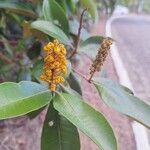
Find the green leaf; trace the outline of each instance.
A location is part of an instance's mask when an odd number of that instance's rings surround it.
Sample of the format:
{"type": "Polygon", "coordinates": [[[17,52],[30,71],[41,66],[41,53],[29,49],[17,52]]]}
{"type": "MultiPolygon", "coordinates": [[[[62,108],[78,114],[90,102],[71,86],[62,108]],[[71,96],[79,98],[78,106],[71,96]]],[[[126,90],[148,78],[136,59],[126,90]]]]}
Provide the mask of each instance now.
{"type": "Polygon", "coordinates": [[[82,131],[88,136],[98,145],[100,149],[107,150],[117,150],[117,145],[116,141],[115,136],[111,127],[103,115],[84,102],[82,99],[73,95],[63,93],[61,94],[55,94],[57,95],[53,98],[53,102],[54,108],[58,111],[65,117],[82,131]]]}
{"type": "Polygon", "coordinates": [[[35,12],[33,12],[31,5],[27,4],[28,3],[16,2],[0,1],[0,9],[4,9],[9,10],[22,15],[34,18],[37,18],[37,14],[36,16],[35,12]]]}
{"type": "Polygon", "coordinates": [[[75,13],[76,9],[76,2],[75,4],[74,0],[65,0],[68,2],[66,2],[69,8],[72,13],[75,13]]]}
{"type": "Polygon", "coordinates": [[[27,81],[23,81],[19,83],[8,82],[0,84],[0,119],[3,119],[15,117],[23,115],[41,108],[49,103],[51,99],[51,95],[48,89],[45,87],[39,84],[32,82],[27,81]]]}
{"type": "Polygon", "coordinates": [[[56,21],[54,22],[58,21],[58,25],[60,25],[60,28],[63,29],[64,32],[67,33],[69,32],[69,25],[67,17],[64,10],[63,9],[55,0],[44,0],[43,5],[43,12],[45,20],[50,21],[56,21]]]}
{"type": "Polygon", "coordinates": [[[50,4],[49,0],[43,0],[43,8],[42,9],[44,17],[45,20],[52,21],[53,20],[52,17],[51,11],[50,4]]]}
{"type": "Polygon", "coordinates": [[[87,8],[90,14],[95,21],[96,23],[98,19],[98,14],[97,7],[94,1],[92,0],[79,0],[82,5],[86,8],[87,8]]]}
{"type": "Polygon", "coordinates": [[[95,58],[97,51],[100,46],[101,42],[103,41],[104,37],[100,36],[94,36],[90,37],[81,43],[80,48],[79,46],[80,52],[84,52],[85,53],[93,59],[95,58]]]}
{"type": "Polygon", "coordinates": [[[133,91],[128,88],[128,87],[121,85],[120,85],[124,91],[125,91],[130,94],[134,95],[133,91]]]}
{"type": "Polygon", "coordinates": [[[82,95],[82,90],[78,79],[73,72],[71,72],[68,79],[68,82],[71,88],[81,95],[82,95]]]}
{"type": "Polygon", "coordinates": [[[136,120],[146,126],[150,128],[150,104],[142,100],[123,90],[121,86],[115,82],[108,79],[101,79],[100,83],[94,83],[98,91],[105,103],[109,106],[113,108],[121,113],[122,113],[136,120]]]}
{"type": "Polygon", "coordinates": [[[42,130],[41,146],[41,150],[80,150],[80,144],[78,132],[76,127],[65,118],[63,116],[59,115],[57,111],[54,109],[52,105],[50,105],[48,110],[44,124],[43,131],[42,130]]]}
{"type": "MultiPolygon", "coordinates": [[[[57,3],[63,8],[66,13],[67,11],[67,4],[66,0],[63,0],[59,1],[61,0],[56,0],[57,3]]],[[[69,0],[67,0],[67,1],[68,1],[69,0]]]]}
{"type": "Polygon", "coordinates": [[[31,27],[40,31],[52,37],[57,39],[63,43],[69,45],[71,45],[70,41],[64,32],[58,27],[50,22],[42,20],[38,20],[36,21],[35,21],[31,23],[31,27]]]}
{"type": "Polygon", "coordinates": [[[98,45],[99,46],[103,40],[105,38],[101,36],[92,36],[90,37],[81,43],[80,48],[82,49],[86,49],[87,46],[92,45],[98,45]]]}

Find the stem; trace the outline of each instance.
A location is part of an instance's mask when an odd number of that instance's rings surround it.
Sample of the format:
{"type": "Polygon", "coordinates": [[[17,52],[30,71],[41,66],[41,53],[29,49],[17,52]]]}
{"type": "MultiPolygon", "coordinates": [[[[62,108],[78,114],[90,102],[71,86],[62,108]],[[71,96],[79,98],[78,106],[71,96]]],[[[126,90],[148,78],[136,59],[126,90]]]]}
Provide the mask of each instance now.
{"type": "Polygon", "coordinates": [[[77,39],[75,47],[75,49],[72,54],[71,54],[69,58],[71,59],[77,52],[80,42],[81,28],[82,30],[83,23],[83,19],[84,13],[88,10],[86,9],[88,8],[84,9],[81,15],[79,28],[78,31],[77,39]]]}
{"type": "Polygon", "coordinates": [[[51,92],[52,97],[56,96],[55,95],[55,92],[51,92]]]}
{"type": "Polygon", "coordinates": [[[88,82],[91,82],[92,77],[93,77],[95,72],[93,72],[88,80],[88,82]]]}
{"type": "MultiPolygon", "coordinates": [[[[52,76],[51,80],[52,82],[50,83],[53,84],[53,81],[54,69],[52,69],[52,76]]],[[[52,95],[53,98],[54,95],[54,91],[51,91],[52,95]]],[[[51,86],[50,84],[50,89],[51,87],[51,86]]],[[[55,90],[56,92],[56,89],[55,90]]]]}
{"type": "Polygon", "coordinates": [[[90,81],[84,76],[84,75],[77,71],[78,70],[73,69],[74,72],[77,73],[77,74],[88,82],[90,81]]]}
{"type": "Polygon", "coordinates": [[[92,73],[89,79],[88,78],[88,82],[92,83],[91,82],[91,78],[92,79],[96,71],[96,68],[92,73]]]}

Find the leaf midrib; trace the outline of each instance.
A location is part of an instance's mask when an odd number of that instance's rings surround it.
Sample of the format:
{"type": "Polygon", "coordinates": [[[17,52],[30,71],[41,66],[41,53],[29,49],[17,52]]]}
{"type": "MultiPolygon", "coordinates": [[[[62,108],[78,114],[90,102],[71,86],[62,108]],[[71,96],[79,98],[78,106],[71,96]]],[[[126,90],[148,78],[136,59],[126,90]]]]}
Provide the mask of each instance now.
{"type": "Polygon", "coordinates": [[[49,90],[47,90],[43,92],[39,92],[38,94],[34,94],[30,96],[24,97],[26,98],[18,99],[17,101],[13,101],[8,104],[2,105],[1,104],[0,109],[2,107],[6,107],[13,104],[14,103],[18,103],[16,102],[21,101],[32,98],[32,97],[46,93],[48,93],[49,90]]]}
{"type": "Polygon", "coordinates": [[[61,115],[60,117],[57,113],[58,116],[57,117],[58,129],[58,133],[59,145],[59,149],[62,150],[64,149],[62,149],[62,145],[61,138],[62,140],[61,134],[61,130],[60,119],[61,115]]]}
{"type": "MultiPolygon", "coordinates": [[[[76,117],[80,123],[82,127],[82,131],[96,144],[94,140],[90,137],[88,135],[86,130],[82,124],[80,120],[77,116],[78,115],[75,115],[76,117]]],[[[64,99],[70,106],[74,112],[74,114],[76,114],[76,112],[69,102],[62,96],[58,93],[58,95],[64,99]]],[[[104,150],[100,143],[99,143],[98,147],[102,150],[104,150]]],[[[72,122],[69,117],[69,120],[67,117],[68,120],[72,122]]],[[[89,135],[93,137],[91,134],[89,135]]],[[[73,124],[76,126],[74,123],[73,124]]]]}

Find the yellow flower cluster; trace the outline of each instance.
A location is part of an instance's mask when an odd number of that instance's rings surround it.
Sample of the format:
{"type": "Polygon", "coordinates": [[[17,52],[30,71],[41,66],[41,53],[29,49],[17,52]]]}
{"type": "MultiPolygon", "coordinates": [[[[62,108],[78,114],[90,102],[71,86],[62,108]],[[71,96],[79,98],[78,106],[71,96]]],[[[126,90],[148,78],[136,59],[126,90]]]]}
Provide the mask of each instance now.
{"type": "Polygon", "coordinates": [[[43,72],[41,76],[41,80],[43,80],[49,83],[50,85],[50,90],[53,92],[55,92],[57,84],[65,82],[64,81],[64,77],[67,73],[67,69],[66,54],[66,50],[63,44],[60,44],[58,40],[54,40],[53,42],[49,42],[48,44],[44,46],[45,56],[44,61],[44,65],[43,72]]]}

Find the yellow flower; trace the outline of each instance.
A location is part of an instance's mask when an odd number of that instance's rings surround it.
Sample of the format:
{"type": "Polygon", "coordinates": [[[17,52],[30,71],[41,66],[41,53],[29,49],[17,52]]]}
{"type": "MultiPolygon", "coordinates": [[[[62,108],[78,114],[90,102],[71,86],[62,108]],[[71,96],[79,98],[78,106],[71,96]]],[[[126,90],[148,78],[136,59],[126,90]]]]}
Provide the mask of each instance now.
{"type": "Polygon", "coordinates": [[[61,76],[57,76],[54,80],[54,81],[56,84],[61,83],[65,82],[64,81],[64,78],[61,76]]]}
{"type": "Polygon", "coordinates": [[[50,42],[46,45],[44,47],[45,54],[43,72],[41,76],[41,80],[48,82],[50,85],[50,90],[55,93],[57,84],[65,82],[64,81],[64,77],[67,73],[67,67],[66,54],[66,50],[63,44],[60,44],[58,40],[54,40],[53,42],[50,42]]]}
{"type": "Polygon", "coordinates": [[[54,52],[58,54],[60,53],[60,48],[61,47],[57,46],[55,47],[54,48],[54,52]]]}
{"type": "Polygon", "coordinates": [[[56,88],[56,84],[52,83],[50,89],[52,92],[55,92],[56,88]]]}
{"type": "Polygon", "coordinates": [[[54,59],[51,55],[47,55],[44,60],[46,62],[53,62],[54,60],[54,59]]]}

